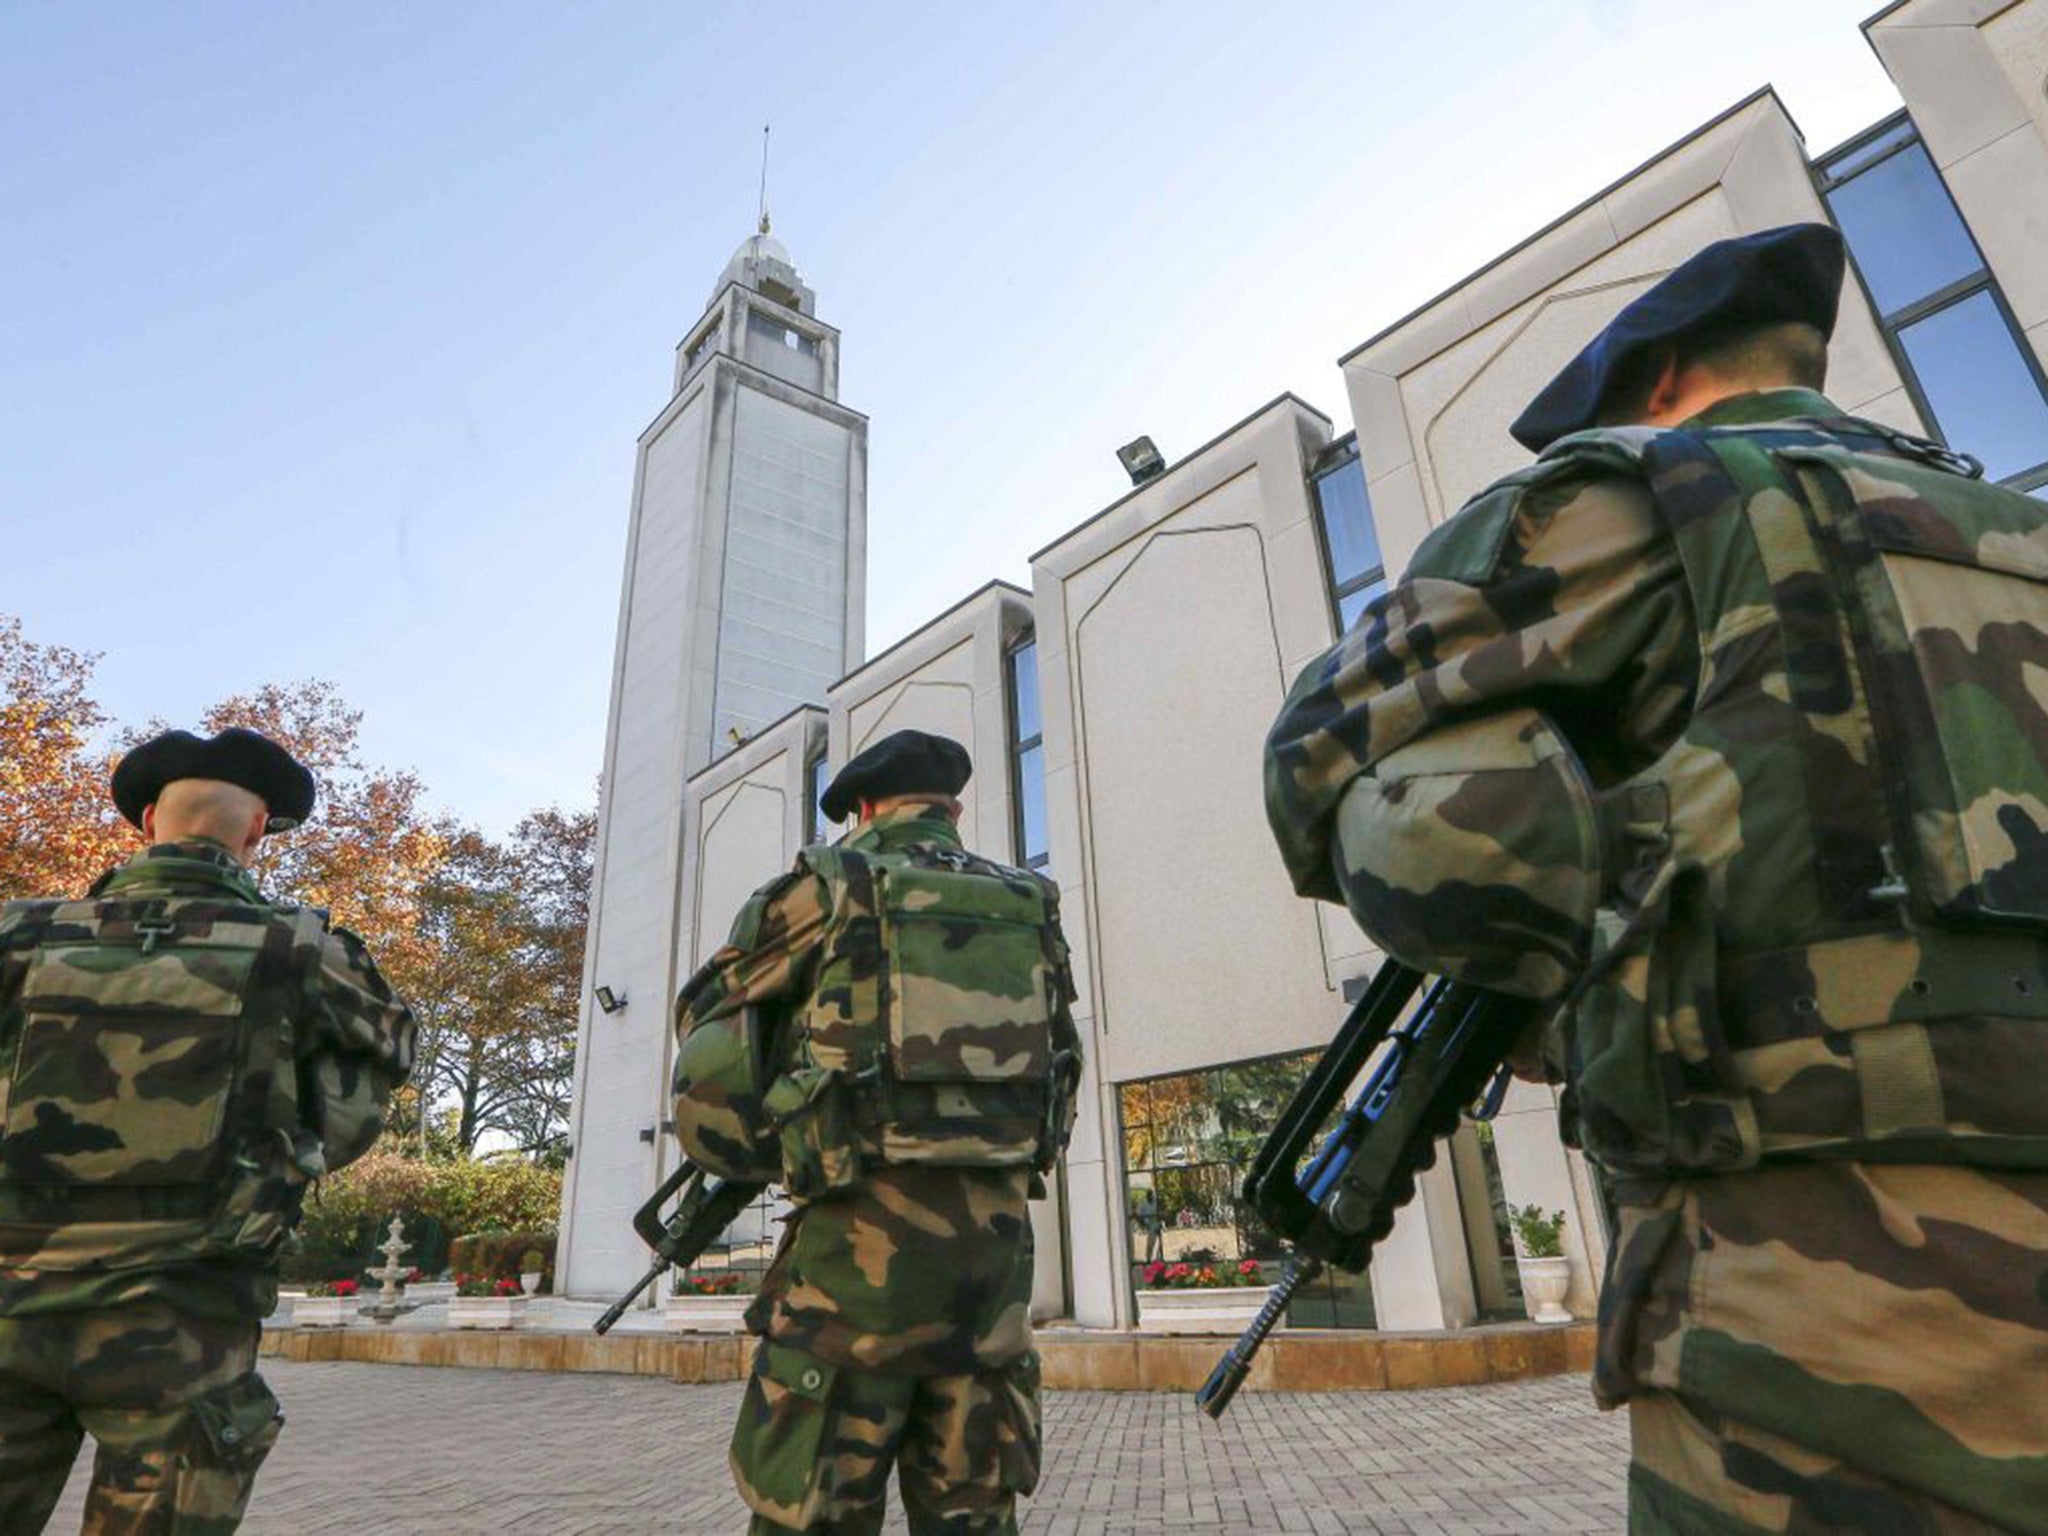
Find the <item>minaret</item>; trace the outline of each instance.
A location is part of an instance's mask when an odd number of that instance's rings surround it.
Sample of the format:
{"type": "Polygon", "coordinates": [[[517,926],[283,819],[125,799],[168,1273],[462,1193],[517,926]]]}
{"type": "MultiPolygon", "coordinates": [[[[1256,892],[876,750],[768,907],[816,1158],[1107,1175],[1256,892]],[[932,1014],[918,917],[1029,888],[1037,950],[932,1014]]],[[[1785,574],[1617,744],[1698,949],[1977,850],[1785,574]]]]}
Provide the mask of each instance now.
{"type": "Polygon", "coordinates": [[[669,1114],[665,1067],[670,1016],[693,919],[681,882],[684,780],[729,748],[802,704],[824,704],[827,689],[863,657],[866,419],[837,403],[839,332],[815,318],[815,296],[771,231],[765,206],[757,228],[725,265],[705,311],[677,348],[671,398],[640,437],[612,684],[562,1229],[561,1284],[572,1295],[597,1295],[628,1284],[644,1266],[646,1252],[630,1229],[630,1214],[652,1189],[669,1114]],[[615,1001],[609,1013],[595,1002],[601,988],[615,1001]]]}

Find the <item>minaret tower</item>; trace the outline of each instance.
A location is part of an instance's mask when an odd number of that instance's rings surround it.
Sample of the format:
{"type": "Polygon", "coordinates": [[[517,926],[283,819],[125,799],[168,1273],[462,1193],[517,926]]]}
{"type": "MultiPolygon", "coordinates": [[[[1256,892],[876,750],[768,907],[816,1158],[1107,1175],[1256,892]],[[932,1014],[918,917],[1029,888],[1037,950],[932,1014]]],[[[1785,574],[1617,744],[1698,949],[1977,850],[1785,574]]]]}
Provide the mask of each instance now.
{"type": "Polygon", "coordinates": [[[863,657],[866,418],[837,403],[839,332],[816,318],[814,295],[771,230],[764,202],[757,228],[726,264],[705,311],[677,348],[671,398],[640,437],[613,673],[562,1229],[561,1284],[572,1295],[598,1295],[630,1283],[646,1261],[629,1216],[651,1190],[669,1111],[663,1078],[670,1013],[694,920],[682,882],[684,780],[725,751],[802,704],[823,705],[827,689],[863,657]]]}

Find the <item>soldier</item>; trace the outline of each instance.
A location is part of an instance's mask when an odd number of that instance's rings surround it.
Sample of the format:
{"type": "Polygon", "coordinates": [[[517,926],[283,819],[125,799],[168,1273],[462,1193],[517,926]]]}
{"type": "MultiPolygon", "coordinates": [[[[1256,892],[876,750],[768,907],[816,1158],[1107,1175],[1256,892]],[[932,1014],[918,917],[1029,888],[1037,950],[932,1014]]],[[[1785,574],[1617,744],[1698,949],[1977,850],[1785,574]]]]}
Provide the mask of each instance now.
{"type": "Polygon", "coordinates": [[[114,770],[113,800],[152,845],[95,882],[87,899],[11,902],[0,918],[0,1532],[32,1536],[48,1521],[85,1430],[99,1443],[84,1525],[88,1532],[227,1533],[239,1524],[256,1472],[282,1427],[278,1403],[255,1370],[260,1320],[276,1305],[276,1255],[297,1222],[306,1185],[362,1154],[379,1134],[389,1093],[410,1071],[416,1031],[359,941],[315,910],[266,902],[245,867],[261,837],[302,822],[316,798],[313,776],[281,747],[256,732],[232,728],[206,740],[175,730],[134,748],[114,770]]]}
{"type": "Polygon", "coordinates": [[[753,1533],[880,1531],[893,1464],[913,1532],[973,1536],[1015,1532],[1015,1498],[1035,1488],[1040,1465],[1039,1370],[1031,1335],[1032,1237],[1028,1206],[1070,1133],[1080,1058],[1054,884],[963,851],[955,796],[972,772],[966,750],[944,737],[902,730],[851,759],[820,798],[832,821],[858,810],[858,828],[836,845],[805,848],[792,871],[758,890],[739,914],[729,941],[685,986],[677,1007],[676,1124],[688,1155],[716,1175],[783,1182],[796,1208],[746,1321],[761,1340],[730,1451],[753,1533]]]}
{"type": "Polygon", "coordinates": [[[1602,1300],[1596,1396],[1631,1406],[1631,1528],[1645,1532],[2048,1530],[2048,944],[2048,693],[2048,507],[1982,481],[1973,460],[1880,424],[1846,417],[1819,391],[1845,263],[1833,229],[1803,224],[1711,245],[1636,300],[1544,390],[1511,430],[1541,458],[1484,491],[1423,543],[1407,573],[1293,689],[1268,741],[1268,812],[1298,891],[1343,902],[1388,952],[1413,965],[1559,1005],[1541,1035],[1568,1129],[1608,1175],[1621,1213],[1602,1300]]]}

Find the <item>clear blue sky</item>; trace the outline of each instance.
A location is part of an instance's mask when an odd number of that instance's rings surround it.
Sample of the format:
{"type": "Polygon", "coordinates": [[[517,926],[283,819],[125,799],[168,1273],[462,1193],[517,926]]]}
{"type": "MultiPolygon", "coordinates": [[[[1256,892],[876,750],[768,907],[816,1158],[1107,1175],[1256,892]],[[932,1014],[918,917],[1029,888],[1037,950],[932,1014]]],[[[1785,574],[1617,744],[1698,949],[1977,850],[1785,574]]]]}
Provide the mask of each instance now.
{"type": "Polygon", "coordinates": [[[1817,152],[1898,104],[1855,24],[1876,0],[1524,3],[816,4],[171,5],[11,2],[0,17],[0,604],[39,638],[103,652],[99,693],[120,718],[189,720],[213,698],[272,679],[329,677],[364,711],[372,760],[419,770],[441,805],[501,830],[532,804],[585,799],[600,765],[635,437],[666,400],[674,347],[753,221],[761,123],[775,123],[774,224],[844,338],[842,399],[871,416],[869,630],[872,653],[994,575],[1027,581],[1026,556],[1121,492],[1114,446],[1149,431],[1171,459],[1287,388],[1349,425],[1335,357],[1756,87],[1773,81],[1817,152]]]}

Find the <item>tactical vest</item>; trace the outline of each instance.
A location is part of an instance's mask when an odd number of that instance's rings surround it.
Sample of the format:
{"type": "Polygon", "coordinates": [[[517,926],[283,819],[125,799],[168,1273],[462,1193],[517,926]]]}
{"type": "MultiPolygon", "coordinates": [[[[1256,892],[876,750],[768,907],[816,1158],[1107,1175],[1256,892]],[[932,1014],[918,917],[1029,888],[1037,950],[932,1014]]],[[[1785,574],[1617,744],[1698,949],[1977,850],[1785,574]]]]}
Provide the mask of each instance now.
{"type": "Polygon", "coordinates": [[[1660,1175],[1745,1169],[1763,1158],[1823,1156],[2048,1168],[2048,829],[2048,506],[1980,480],[1974,461],[1868,422],[1841,419],[1693,430],[1619,429],[1566,438],[1545,456],[1642,477],[1676,546],[1696,621],[1701,669],[1689,724],[1657,762],[1603,796],[1618,836],[1607,880],[1616,897],[1596,918],[1593,955],[1567,1019],[1573,1102],[1586,1148],[1618,1173],[1660,1175]]]}
{"type": "Polygon", "coordinates": [[[272,1255],[291,1229],[307,1174],[295,1164],[293,1134],[299,1123],[293,1038],[298,956],[319,955],[324,913],[204,896],[13,903],[0,924],[0,1252],[0,1265],[66,1271],[272,1255]]]}
{"type": "Polygon", "coordinates": [[[1072,987],[1051,881],[950,847],[927,845],[886,853],[825,846],[806,849],[798,862],[830,890],[830,913],[814,985],[796,1018],[795,1066],[768,1091],[766,1104],[781,1130],[786,1184],[800,1200],[855,1185],[866,1163],[1050,1169],[1071,1132],[1079,1046],[1068,1011],[1072,987]]]}

